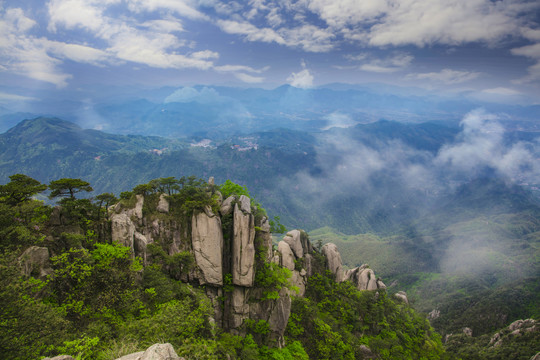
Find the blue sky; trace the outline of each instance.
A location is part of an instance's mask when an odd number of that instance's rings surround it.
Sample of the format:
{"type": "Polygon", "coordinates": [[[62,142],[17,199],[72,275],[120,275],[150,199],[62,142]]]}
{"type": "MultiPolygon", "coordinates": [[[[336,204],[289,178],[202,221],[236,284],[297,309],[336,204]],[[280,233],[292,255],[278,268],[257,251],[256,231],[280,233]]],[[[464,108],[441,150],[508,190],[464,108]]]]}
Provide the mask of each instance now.
{"type": "Polygon", "coordinates": [[[93,85],[140,86],[181,86],[198,84],[250,86],[271,88],[284,84],[307,88],[337,82],[359,84],[376,82],[408,87],[418,87],[437,92],[468,92],[484,99],[540,103],[540,2],[515,0],[282,0],[276,1],[152,0],[0,0],[0,101],[24,100],[31,90],[70,91],[93,85]]]}

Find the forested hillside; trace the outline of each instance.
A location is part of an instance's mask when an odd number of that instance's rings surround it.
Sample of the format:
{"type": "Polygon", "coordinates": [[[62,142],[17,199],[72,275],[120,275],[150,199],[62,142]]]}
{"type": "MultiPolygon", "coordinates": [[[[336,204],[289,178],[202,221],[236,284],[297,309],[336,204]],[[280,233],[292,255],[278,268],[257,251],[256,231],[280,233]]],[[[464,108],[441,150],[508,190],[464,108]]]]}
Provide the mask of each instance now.
{"type": "Polygon", "coordinates": [[[445,358],[440,338],[425,319],[405,303],[387,294],[384,289],[358,291],[362,285],[340,280],[325,249],[313,248],[304,232],[290,232],[273,251],[269,231],[273,228],[282,229],[279,223],[269,223],[264,210],[258,202],[250,198],[247,189],[228,181],[219,187],[194,178],[161,178],[122,193],[119,199],[107,192],[88,199],[79,196],[92,191],[91,185],[84,180],[69,178],[54,180],[47,186],[25,175],[15,174],[0,189],[0,255],[2,318],[0,326],[0,353],[3,358],[22,359],[68,354],[81,359],[113,359],[145,349],[156,342],[170,342],[180,356],[190,359],[360,359],[377,357],[384,359],[415,358],[436,359],[445,358]],[[53,207],[32,198],[48,189],[49,197],[59,204],[53,207]],[[215,256],[216,245],[221,243],[222,255],[215,256]],[[237,241],[248,241],[239,249],[237,241]]]}

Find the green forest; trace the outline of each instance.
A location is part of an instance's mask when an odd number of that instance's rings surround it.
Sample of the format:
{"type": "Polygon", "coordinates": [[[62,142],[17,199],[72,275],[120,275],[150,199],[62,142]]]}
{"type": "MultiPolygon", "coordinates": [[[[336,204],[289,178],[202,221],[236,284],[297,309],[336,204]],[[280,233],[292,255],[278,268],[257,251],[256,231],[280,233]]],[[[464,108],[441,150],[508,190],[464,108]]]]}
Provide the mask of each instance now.
{"type": "MultiPolygon", "coordinates": [[[[131,249],[111,240],[111,214],[120,209],[132,209],[140,196],[145,199],[142,213],[145,221],[160,220],[189,225],[194,215],[208,207],[215,212],[223,196],[249,196],[249,190],[228,180],[220,186],[192,177],[158,178],[115,196],[111,192],[88,197],[93,190],[91,184],[81,179],[63,178],[44,184],[23,174],[14,174],[8,183],[0,186],[0,319],[0,356],[5,359],[32,359],[67,354],[77,359],[113,359],[145,349],[156,343],[171,343],[179,356],[191,359],[499,359],[529,359],[532,345],[540,342],[539,331],[524,334],[518,341],[506,341],[492,351],[485,348],[486,338],[453,337],[446,347],[425,316],[384,290],[358,291],[350,282],[335,282],[317,245],[313,251],[312,276],[307,280],[305,296],[295,296],[297,290],[290,284],[290,270],[264,261],[265,248],[258,243],[255,286],[265,290],[250,298],[250,302],[274,301],[287,294],[293,295],[291,309],[281,345],[270,339],[268,321],[245,319],[240,331],[228,331],[215,323],[213,306],[206,294],[207,286],[189,280],[188,274],[197,266],[190,250],[170,253],[164,239],[148,245],[146,259],[135,256],[131,249]],[[171,205],[167,215],[155,211],[162,193],[171,205]],[[34,198],[45,195],[57,204],[48,205],[34,198]]],[[[231,288],[229,274],[223,274],[223,297],[216,300],[222,304],[231,288]]],[[[266,216],[266,212],[257,200],[252,199],[254,217],[266,216]]],[[[273,231],[284,231],[277,217],[272,224],[273,231]]],[[[222,227],[231,226],[224,221],[222,227]]]]}

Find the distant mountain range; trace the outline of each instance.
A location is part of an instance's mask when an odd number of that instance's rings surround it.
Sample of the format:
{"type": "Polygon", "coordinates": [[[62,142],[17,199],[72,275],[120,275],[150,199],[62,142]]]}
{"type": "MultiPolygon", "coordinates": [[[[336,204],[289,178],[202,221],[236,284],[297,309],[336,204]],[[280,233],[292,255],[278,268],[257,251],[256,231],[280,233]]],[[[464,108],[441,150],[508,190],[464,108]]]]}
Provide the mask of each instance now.
{"type": "Polygon", "coordinates": [[[92,88],[81,90],[81,93],[65,93],[61,100],[49,97],[48,93],[39,93],[22,107],[26,113],[22,113],[6,108],[0,110],[0,132],[14,125],[14,116],[20,119],[52,114],[74,122],[85,128],[101,129],[111,133],[124,134],[156,135],[168,137],[188,137],[194,135],[223,139],[236,134],[245,134],[282,128],[303,131],[318,131],[334,127],[349,127],[353,125],[373,122],[384,118],[407,123],[435,122],[456,126],[465,114],[476,108],[483,108],[498,115],[509,128],[540,131],[537,115],[540,111],[540,105],[513,105],[476,100],[463,94],[442,97],[426,90],[393,88],[379,84],[356,86],[341,84],[331,84],[321,88],[301,89],[286,85],[273,89],[195,86],[180,88],[167,87],[150,91],[133,89],[104,89],[92,88]]]}

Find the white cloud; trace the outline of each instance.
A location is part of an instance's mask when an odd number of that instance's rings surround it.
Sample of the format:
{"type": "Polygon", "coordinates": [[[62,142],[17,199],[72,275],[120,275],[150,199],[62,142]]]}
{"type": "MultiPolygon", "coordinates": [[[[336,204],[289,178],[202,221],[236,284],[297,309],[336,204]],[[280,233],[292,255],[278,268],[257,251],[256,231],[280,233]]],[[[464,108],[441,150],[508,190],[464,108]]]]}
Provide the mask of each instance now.
{"type": "Polygon", "coordinates": [[[303,70],[297,73],[293,73],[287,78],[287,82],[291,85],[295,87],[302,88],[309,88],[313,86],[313,82],[314,78],[313,76],[308,69],[303,69],[303,70]]]}
{"type": "Polygon", "coordinates": [[[461,123],[463,129],[457,142],[443,147],[434,162],[437,166],[441,166],[455,172],[462,172],[471,176],[486,166],[496,170],[500,174],[509,179],[515,179],[519,177],[523,180],[536,182],[540,175],[540,162],[538,158],[540,143],[532,143],[518,142],[510,146],[505,145],[503,137],[504,129],[497,121],[497,117],[482,110],[475,110],[466,115],[461,123]]]}
{"type": "Polygon", "coordinates": [[[481,91],[488,94],[490,94],[508,96],[518,95],[522,94],[522,93],[516,90],[508,88],[502,87],[497,87],[495,88],[485,89],[481,91]]]}
{"type": "Polygon", "coordinates": [[[79,0],[52,0],[48,3],[49,21],[48,29],[53,32],[57,32],[57,26],[60,25],[70,29],[78,27],[95,32],[102,30],[106,25],[101,7],[93,6],[91,1],[79,0]]]}
{"type": "Polygon", "coordinates": [[[254,76],[243,73],[235,73],[234,75],[240,80],[247,83],[260,83],[264,81],[265,79],[264,77],[254,76]]]}
{"type": "MultiPolygon", "coordinates": [[[[363,71],[381,73],[390,73],[402,70],[409,66],[414,57],[408,53],[395,53],[391,56],[383,58],[375,58],[372,54],[366,53],[360,53],[362,54],[352,55],[350,54],[343,56],[351,62],[358,62],[361,64],[353,67],[363,71]]],[[[342,67],[342,69],[348,69],[348,67],[342,67]]]]}
{"type": "Polygon", "coordinates": [[[36,22],[25,16],[22,9],[17,8],[15,9],[7,9],[0,19],[0,29],[3,35],[0,38],[0,56],[4,65],[2,71],[8,71],[34,79],[50,83],[60,87],[65,86],[68,80],[71,76],[58,70],[58,66],[61,62],[57,59],[49,55],[47,39],[37,39],[27,34],[35,26],[36,22]]]}
{"type": "MultiPolygon", "coordinates": [[[[515,55],[524,56],[532,59],[536,61],[536,63],[528,68],[528,76],[518,79],[513,82],[518,83],[525,83],[535,81],[540,79],[540,42],[535,44],[534,44],[512,49],[511,52],[515,55]]],[[[535,31],[530,37],[540,36],[540,30],[537,32],[535,31]]]]}
{"type": "Polygon", "coordinates": [[[520,12],[539,8],[538,4],[526,4],[510,1],[493,2],[488,0],[403,0],[398,2],[391,0],[367,0],[363,1],[347,0],[312,0],[306,2],[309,9],[319,15],[329,26],[349,39],[363,42],[375,46],[397,46],[413,44],[420,47],[435,44],[453,45],[470,42],[480,42],[493,43],[520,30],[522,21],[519,17],[520,12]]]}
{"type": "Polygon", "coordinates": [[[192,53],[191,56],[192,58],[199,59],[215,59],[219,58],[219,53],[213,51],[207,50],[203,50],[205,51],[200,51],[192,53]]]}
{"type": "Polygon", "coordinates": [[[162,19],[158,20],[153,20],[147,21],[141,24],[141,26],[149,28],[154,31],[161,32],[169,33],[174,32],[180,32],[184,31],[182,24],[178,19],[162,19]]]}
{"type": "Polygon", "coordinates": [[[252,41],[260,41],[269,43],[274,42],[281,44],[285,44],[285,40],[271,28],[264,28],[260,29],[250,23],[246,22],[242,22],[227,20],[220,20],[216,23],[222,30],[229,34],[244,35],[247,40],[252,41]]]}
{"type": "Polygon", "coordinates": [[[76,44],[69,44],[58,42],[44,40],[43,43],[47,45],[49,52],[59,58],[63,58],[82,63],[88,63],[94,65],[100,65],[109,60],[111,56],[104,51],[90,47],[76,44]]]}
{"type": "Polygon", "coordinates": [[[4,102],[7,103],[15,101],[29,101],[36,100],[36,98],[25,96],[14,94],[7,93],[3,92],[0,92],[0,102],[4,102]]]}
{"type": "Polygon", "coordinates": [[[195,7],[195,3],[191,1],[179,0],[127,0],[129,9],[136,12],[150,11],[151,12],[158,10],[172,11],[179,15],[194,19],[203,20],[208,20],[207,16],[199,11],[195,7]]]}
{"type": "Polygon", "coordinates": [[[406,79],[413,80],[426,80],[444,83],[447,84],[456,84],[466,82],[474,79],[481,75],[477,72],[461,71],[449,69],[444,69],[439,72],[421,73],[414,73],[406,75],[406,79]]]}

